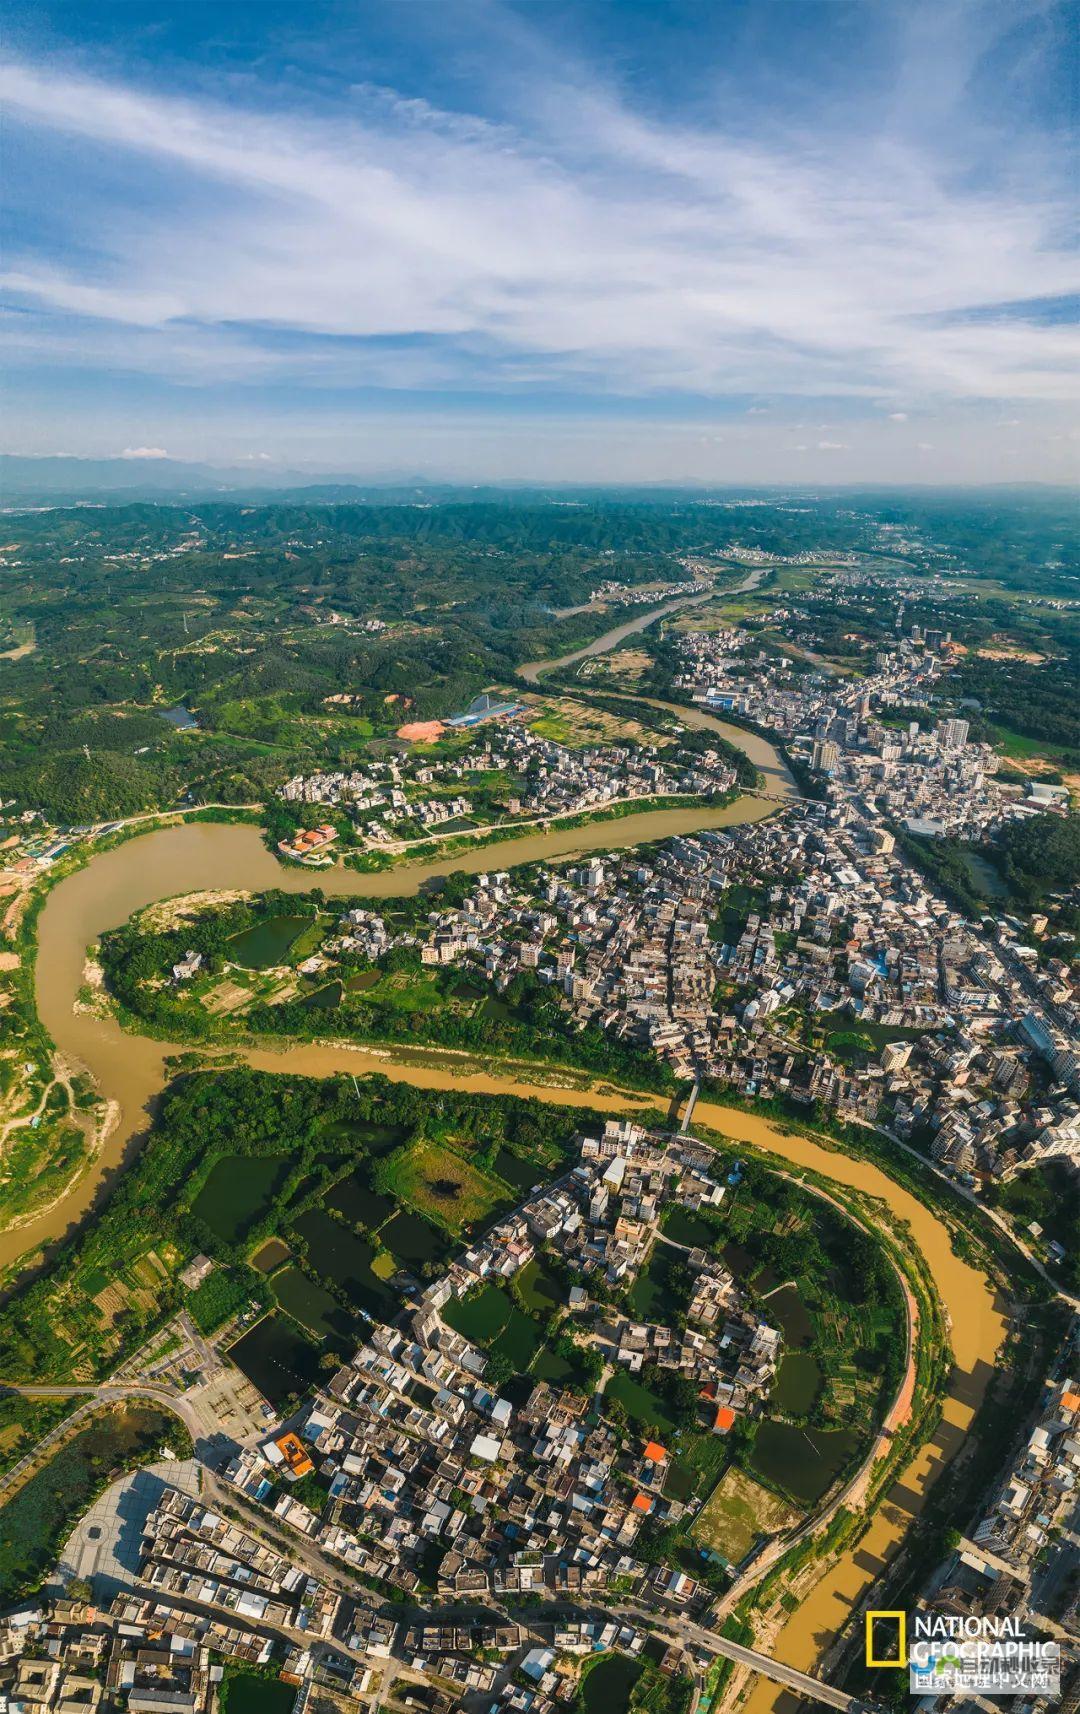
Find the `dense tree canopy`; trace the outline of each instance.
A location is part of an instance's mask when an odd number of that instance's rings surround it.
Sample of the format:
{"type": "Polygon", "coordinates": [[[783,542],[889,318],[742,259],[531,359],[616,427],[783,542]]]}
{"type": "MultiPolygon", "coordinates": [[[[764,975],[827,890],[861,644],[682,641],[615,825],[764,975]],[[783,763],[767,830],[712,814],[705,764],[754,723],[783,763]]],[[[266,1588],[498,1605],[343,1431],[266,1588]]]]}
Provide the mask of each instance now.
{"type": "Polygon", "coordinates": [[[1024,820],[1011,822],[1003,831],[999,842],[1003,852],[1006,876],[1017,891],[1032,898],[1080,884],[1080,815],[1073,814],[1063,817],[1047,813],[1024,820]]]}

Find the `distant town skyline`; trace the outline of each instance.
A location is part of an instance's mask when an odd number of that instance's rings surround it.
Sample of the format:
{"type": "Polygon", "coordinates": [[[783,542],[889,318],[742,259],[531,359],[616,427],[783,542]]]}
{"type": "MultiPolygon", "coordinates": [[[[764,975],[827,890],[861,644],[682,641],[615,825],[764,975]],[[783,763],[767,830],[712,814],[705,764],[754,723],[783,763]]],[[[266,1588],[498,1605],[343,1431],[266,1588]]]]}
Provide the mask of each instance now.
{"type": "Polygon", "coordinates": [[[167,458],[226,466],[456,482],[963,483],[1076,480],[1078,446],[1074,151],[1077,6],[1052,0],[916,0],[911,4],[555,0],[542,7],[473,0],[376,5],[130,1],[15,0],[0,77],[6,116],[4,314],[0,342],[7,406],[4,451],[128,460],[147,469],[167,458]]]}

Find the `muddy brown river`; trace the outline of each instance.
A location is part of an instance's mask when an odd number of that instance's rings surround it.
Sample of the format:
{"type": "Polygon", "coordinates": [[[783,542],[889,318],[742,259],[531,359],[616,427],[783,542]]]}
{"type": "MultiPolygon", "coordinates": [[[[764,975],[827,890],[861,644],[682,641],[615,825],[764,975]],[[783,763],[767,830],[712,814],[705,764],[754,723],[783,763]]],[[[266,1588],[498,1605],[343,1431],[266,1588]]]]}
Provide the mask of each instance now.
{"type": "MultiPolygon", "coordinates": [[[[536,833],[493,847],[367,876],[340,869],[314,872],[282,869],[252,827],[193,823],[154,831],[98,856],[54,887],[40,917],[36,991],[41,1018],[65,1058],[90,1070],[102,1093],[118,1104],[120,1117],[99,1160],[53,1209],[22,1228],[0,1235],[0,1266],[37,1251],[86,1214],[109,1176],[134,1152],[165,1078],[164,1057],[180,1048],[123,1033],[117,1023],[74,1011],[87,944],[149,903],[182,893],[219,888],[309,890],[378,898],[416,891],[425,878],[461,869],[476,871],[743,822],[775,807],[758,798],[743,798],[724,809],[651,811],[592,828],[536,833]]],[[[860,1545],[829,1568],[771,1645],[772,1652],[807,1670],[820,1661],[874,1576],[895,1552],[931,1484],[958,1450],[993,1371],[1004,1328],[1002,1309],[982,1273],[954,1255],[945,1224],[879,1168],[781,1130],[763,1117],[702,1100],[695,1111],[700,1124],[881,1199],[893,1220],[905,1220],[927,1261],[951,1320],[955,1361],[941,1428],[896,1484],[860,1545]]],[[[245,1057],[257,1069],[315,1075],[377,1072],[415,1085],[507,1094],[622,1113],[657,1104],[655,1095],[610,1089],[602,1093],[524,1082],[496,1073],[463,1075],[451,1056],[405,1064],[373,1051],[339,1044],[250,1051],[245,1057]]],[[[757,1714],[777,1705],[782,1694],[760,1679],[748,1706],[757,1714]]],[[[774,791],[791,790],[782,763],[773,750],[774,791]]],[[[727,728],[734,741],[749,747],[746,734],[727,728]]]]}
{"type": "MultiPolygon", "coordinates": [[[[147,904],[183,893],[215,889],[307,891],[317,886],[328,894],[372,898],[415,894],[425,881],[457,871],[478,872],[578,853],[652,841],[701,830],[748,823],[773,812],[775,806],[762,798],[745,796],[724,807],[647,810],[591,827],[535,831],[498,844],[366,875],[340,867],[315,870],[280,865],[253,826],[194,822],[151,831],[103,853],[53,887],[39,919],[36,985],[39,1015],[64,1058],[89,1069],[103,1094],[119,1104],[121,1119],[88,1172],[55,1206],[23,1226],[0,1234],[0,1268],[60,1236],[91,1204],[101,1181],[124,1157],[132,1141],[145,1129],[148,1103],[163,1083],[167,1045],[122,1034],[113,1023],[73,1010],[88,944],[147,904]]],[[[295,1048],[287,1056],[294,1069],[323,1071],[319,1049],[295,1048]]],[[[364,1064],[350,1063],[356,1071],[376,1069],[383,1061],[363,1054],[364,1064]]]]}
{"type": "MultiPolygon", "coordinates": [[[[624,641],[643,632],[653,624],[673,614],[707,604],[715,599],[731,600],[739,595],[756,589],[765,575],[767,567],[754,567],[739,584],[727,589],[721,588],[694,596],[682,596],[645,611],[604,633],[585,646],[562,657],[543,659],[521,664],[518,668],[519,675],[531,683],[538,684],[545,675],[615,649],[624,641]]],[[[571,613],[588,609],[568,609],[571,613]]]]}

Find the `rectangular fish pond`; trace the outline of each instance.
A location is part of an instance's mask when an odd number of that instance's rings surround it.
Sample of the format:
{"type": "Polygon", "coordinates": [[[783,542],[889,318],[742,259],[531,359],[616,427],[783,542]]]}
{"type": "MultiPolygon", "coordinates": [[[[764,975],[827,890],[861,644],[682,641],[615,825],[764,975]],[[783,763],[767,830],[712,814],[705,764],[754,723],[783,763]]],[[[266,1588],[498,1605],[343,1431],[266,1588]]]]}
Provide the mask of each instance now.
{"type": "Polygon", "coordinates": [[[228,1356],[276,1409],[295,1396],[301,1396],[309,1390],[320,1372],[321,1345],[305,1336],[301,1329],[286,1316],[276,1311],[264,1317],[227,1351],[228,1356]]]}

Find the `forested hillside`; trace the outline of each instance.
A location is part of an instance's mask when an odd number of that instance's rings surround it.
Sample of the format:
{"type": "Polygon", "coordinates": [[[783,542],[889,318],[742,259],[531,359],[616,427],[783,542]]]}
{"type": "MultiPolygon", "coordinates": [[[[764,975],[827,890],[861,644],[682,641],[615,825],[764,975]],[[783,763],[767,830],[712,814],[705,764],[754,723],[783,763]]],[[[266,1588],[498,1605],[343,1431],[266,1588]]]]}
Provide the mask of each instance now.
{"type": "MultiPolygon", "coordinates": [[[[858,553],[927,577],[939,565],[974,571],[992,564],[1004,583],[1020,587],[1038,564],[1041,592],[1058,582],[1058,553],[1069,523],[1053,494],[959,501],[776,494],[749,499],[655,492],[623,495],[441,497],[383,504],[302,502],[82,505],[10,512],[0,553],[0,795],[64,824],[123,815],[181,800],[259,802],[298,767],[348,760],[402,722],[452,713],[490,683],[509,681],[521,660],[569,652],[611,626],[627,608],[587,609],[590,593],[602,584],[661,587],[688,579],[703,555],[721,582],[737,580],[755,553],[790,561],[858,553]],[[162,717],[177,705],[195,722],[179,731],[162,717]]],[[[1016,694],[1026,732],[1038,724],[1075,743],[1075,719],[1064,705],[1035,702],[1018,667],[1002,695],[1016,694]]],[[[975,667],[971,691],[996,709],[1000,682],[987,689],[975,667]]],[[[819,621],[841,631],[850,615],[822,610],[819,621]]]]}

